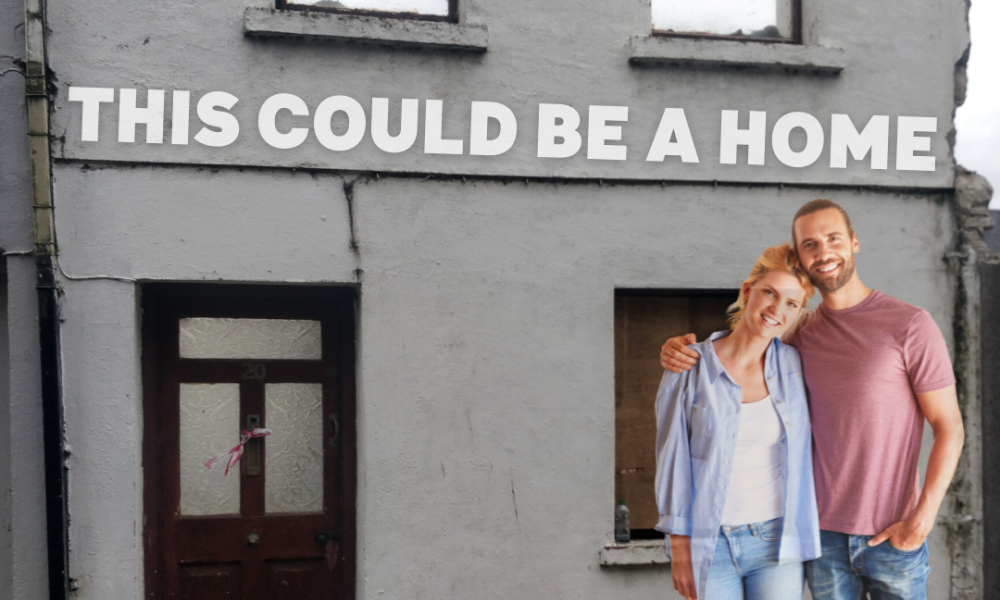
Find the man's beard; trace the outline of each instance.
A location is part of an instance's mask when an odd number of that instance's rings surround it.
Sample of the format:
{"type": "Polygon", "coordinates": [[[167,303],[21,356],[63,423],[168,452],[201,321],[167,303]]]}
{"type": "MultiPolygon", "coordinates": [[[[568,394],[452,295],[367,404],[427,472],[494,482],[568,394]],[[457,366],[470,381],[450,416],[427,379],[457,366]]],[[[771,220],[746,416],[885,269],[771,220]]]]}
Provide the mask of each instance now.
{"type": "Polygon", "coordinates": [[[843,263],[840,274],[834,280],[825,279],[821,279],[818,273],[812,270],[809,274],[809,278],[812,284],[823,293],[832,293],[837,291],[847,284],[855,272],[855,263],[852,255],[848,260],[843,263]]]}

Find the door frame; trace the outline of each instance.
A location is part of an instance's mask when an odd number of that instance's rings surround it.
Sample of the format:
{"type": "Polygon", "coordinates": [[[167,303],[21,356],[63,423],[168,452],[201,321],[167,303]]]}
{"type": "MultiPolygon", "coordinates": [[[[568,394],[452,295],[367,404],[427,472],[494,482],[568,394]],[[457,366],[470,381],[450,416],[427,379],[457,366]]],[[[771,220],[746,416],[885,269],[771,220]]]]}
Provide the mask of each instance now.
{"type": "Polygon", "coordinates": [[[144,526],[143,531],[144,583],[146,600],[165,600],[161,543],[164,524],[162,504],[164,478],[160,476],[163,462],[159,452],[162,435],[159,413],[160,387],[166,381],[159,353],[165,348],[176,348],[176,341],[167,340],[171,318],[180,306],[184,309],[195,307],[206,316],[223,316],[235,318],[280,318],[295,310],[320,307],[337,324],[336,331],[323,338],[332,340],[338,376],[334,385],[341,400],[340,442],[337,456],[340,461],[342,527],[340,535],[341,598],[352,599],[356,596],[357,535],[356,344],[357,290],[352,286],[186,283],[145,283],[140,286],[142,328],[141,357],[143,401],[143,440],[142,445],[144,526]]]}

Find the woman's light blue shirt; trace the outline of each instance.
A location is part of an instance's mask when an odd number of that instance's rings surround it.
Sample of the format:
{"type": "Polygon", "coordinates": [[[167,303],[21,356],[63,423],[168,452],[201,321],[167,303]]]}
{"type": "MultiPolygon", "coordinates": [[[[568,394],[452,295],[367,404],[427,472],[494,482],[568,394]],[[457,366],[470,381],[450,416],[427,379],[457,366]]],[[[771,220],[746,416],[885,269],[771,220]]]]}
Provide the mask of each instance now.
{"type": "MultiPolygon", "coordinates": [[[[712,342],[732,332],[724,330],[693,346],[702,357],[690,371],[679,374],[665,371],[656,399],[657,434],[656,447],[657,467],[655,485],[659,517],[656,529],[667,534],[691,535],[691,558],[699,598],[705,588],[718,535],[735,452],[741,412],[741,389],[726,372],[715,352],[712,342]]],[[[775,338],[766,351],[764,373],[769,394],[784,427],[784,435],[781,442],[781,471],[784,490],[784,525],[778,559],[783,563],[811,560],[821,555],[819,525],[813,474],[811,430],[806,391],[798,351],[775,338]]]]}

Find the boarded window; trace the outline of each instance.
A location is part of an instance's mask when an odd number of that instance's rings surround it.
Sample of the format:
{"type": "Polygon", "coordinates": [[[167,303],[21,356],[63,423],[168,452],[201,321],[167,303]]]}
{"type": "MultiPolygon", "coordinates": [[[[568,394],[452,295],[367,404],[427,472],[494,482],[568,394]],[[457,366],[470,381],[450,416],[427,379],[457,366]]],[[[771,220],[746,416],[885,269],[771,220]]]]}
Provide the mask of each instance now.
{"type": "Polygon", "coordinates": [[[615,384],[616,444],[615,489],[616,499],[624,499],[630,511],[630,521],[634,538],[659,536],[653,529],[658,520],[654,489],[656,424],[654,410],[655,397],[663,372],[659,362],[660,347],[669,337],[694,332],[700,341],[713,332],[727,329],[725,310],[736,299],[737,291],[657,292],[618,290],[615,299],[615,384]]]}
{"type": "Polygon", "coordinates": [[[703,2],[690,2],[686,0],[652,0],[652,20],[653,30],[659,33],[721,37],[746,37],[780,41],[798,41],[798,0],[707,0],[703,2]]]}

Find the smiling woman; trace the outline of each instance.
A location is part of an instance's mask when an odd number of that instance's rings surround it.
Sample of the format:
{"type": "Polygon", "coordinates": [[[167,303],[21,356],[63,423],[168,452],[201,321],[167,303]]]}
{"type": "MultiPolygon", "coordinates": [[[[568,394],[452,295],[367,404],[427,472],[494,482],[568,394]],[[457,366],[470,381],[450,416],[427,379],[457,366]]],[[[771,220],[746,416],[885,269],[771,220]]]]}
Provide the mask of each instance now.
{"type": "MultiPolygon", "coordinates": [[[[738,299],[730,308],[731,315],[729,319],[730,325],[735,329],[749,311],[753,314],[748,304],[752,291],[757,287],[756,296],[763,294],[773,297],[787,296],[787,301],[794,305],[793,325],[801,315],[801,308],[806,305],[814,294],[814,290],[805,271],[801,267],[793,249],[786,243],[781,246],[768,248],[756,262],[749,277],[743,282],[738,299]],[[758,282],[764,285],[757,286],[758,282]]],[[[787,308],[782,305],[781,310],[787,308]]]]}
{"type": "Polygon", "coordinates": [[[799,600],[803,593],[803,563],[820,555],[818,515],[812,469],[810,419],[798,352],[778,338],[795,327],[814,290],[789,244],[766,249],[741,286],[739,298],[733,305],[732,332],[718,332],[695,347],[703,358],[691,371],[664,373],[656,401],[657,428],[655,488],[660,519],[655,529],[669,534],[674,588],[686,598],[744,598],[751,600],[799,600]]]}

